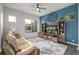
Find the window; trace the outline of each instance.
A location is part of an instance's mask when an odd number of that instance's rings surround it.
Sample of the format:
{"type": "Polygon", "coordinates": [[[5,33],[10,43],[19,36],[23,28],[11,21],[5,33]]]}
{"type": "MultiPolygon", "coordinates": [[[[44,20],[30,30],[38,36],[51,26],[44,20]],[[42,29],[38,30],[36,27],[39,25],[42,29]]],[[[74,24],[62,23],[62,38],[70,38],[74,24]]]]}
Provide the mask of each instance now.
{"type": "Polygon", "coordinates": [[[25,19],[25,24],[31,24],[32,23],[31,19],[25,19]]]}
{"type": "Polygon", "coordinates": [[[9,18],[9,22],[16,22],[16,17],[14,16],[8,16],[9,18]]]}

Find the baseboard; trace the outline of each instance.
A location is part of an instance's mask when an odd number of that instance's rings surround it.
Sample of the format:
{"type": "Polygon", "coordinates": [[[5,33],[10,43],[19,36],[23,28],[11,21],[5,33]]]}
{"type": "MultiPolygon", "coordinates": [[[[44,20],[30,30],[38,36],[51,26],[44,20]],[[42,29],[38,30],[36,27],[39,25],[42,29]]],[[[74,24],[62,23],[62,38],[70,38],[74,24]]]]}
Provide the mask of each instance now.
{"type": "Polygon", "coordinates": [[[78,44],[76,44],[69,42],[65,42],[68,44],[75,45],[73,46],[78,46],[78,44]]]}
{"type": "Polygon", "coordinates": [[[77,50],[79,50],[79,45],[77,44],[76,44],[69,42],[65,42],[72,45],[77,46],[77,50]]]}

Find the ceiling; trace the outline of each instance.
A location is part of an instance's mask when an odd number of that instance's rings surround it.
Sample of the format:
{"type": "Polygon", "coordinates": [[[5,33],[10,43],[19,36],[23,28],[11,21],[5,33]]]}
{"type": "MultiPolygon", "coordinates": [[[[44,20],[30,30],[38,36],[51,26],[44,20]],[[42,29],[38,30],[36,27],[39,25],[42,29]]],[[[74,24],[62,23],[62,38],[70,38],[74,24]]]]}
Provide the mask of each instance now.
{"type": "Polygon", "coordinates": [[[63,8],[73,5],[73,3],[39,3],[41,7],[48,8],[45,10],[41,10],[41,12],[38,12],[36,9],[36,3],[5,3],[4,5],[7,7],[19,10],[25,12],[38,16],[42,16],[50,13],[63,8]]]}

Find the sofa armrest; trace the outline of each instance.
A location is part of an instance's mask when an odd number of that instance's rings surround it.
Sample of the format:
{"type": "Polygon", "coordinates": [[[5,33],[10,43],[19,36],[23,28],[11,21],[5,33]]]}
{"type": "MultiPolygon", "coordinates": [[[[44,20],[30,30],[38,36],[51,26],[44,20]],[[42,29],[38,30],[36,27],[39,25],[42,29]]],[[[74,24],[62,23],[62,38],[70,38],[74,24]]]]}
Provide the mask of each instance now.
{"type": "Polygon", "coordinates": [[[5,42],[3,46],[4,53],[7,55],[15,55],[15,53],[11,46],[9,44],[5,42]]]}

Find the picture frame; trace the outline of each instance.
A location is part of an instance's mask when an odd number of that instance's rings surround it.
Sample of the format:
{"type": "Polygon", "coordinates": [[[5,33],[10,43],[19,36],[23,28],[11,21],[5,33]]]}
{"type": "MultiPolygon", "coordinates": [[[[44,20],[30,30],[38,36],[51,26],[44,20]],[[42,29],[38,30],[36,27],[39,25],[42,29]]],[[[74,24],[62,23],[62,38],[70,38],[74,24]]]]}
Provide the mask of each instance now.
{"type": "Polygon", "coordinates": [[[28,33],[32,32],[32,24],[26,24],[25,27],[25,32],[28,33]]]}

